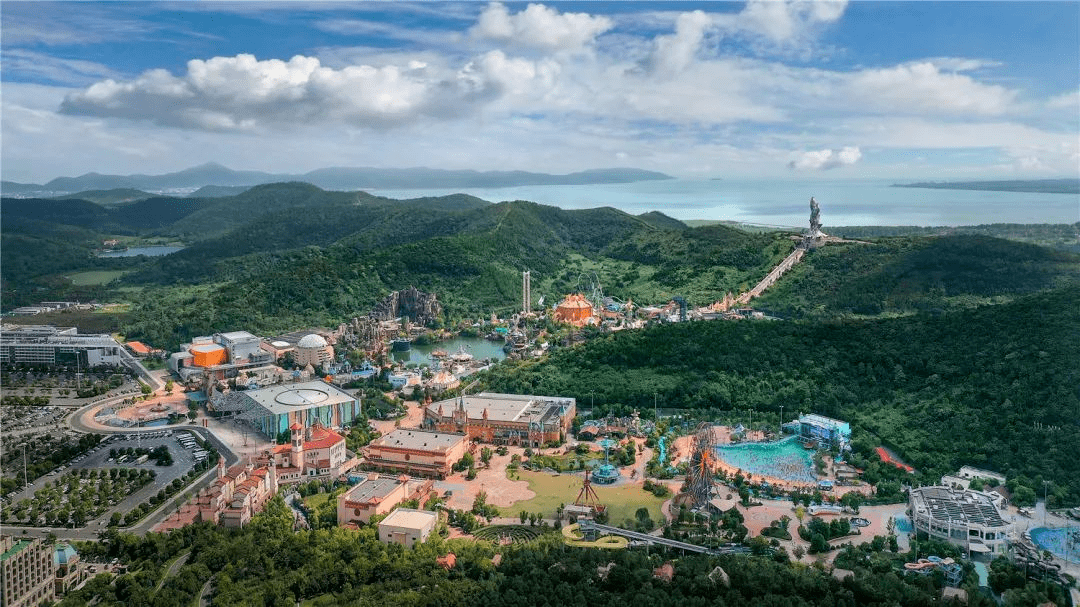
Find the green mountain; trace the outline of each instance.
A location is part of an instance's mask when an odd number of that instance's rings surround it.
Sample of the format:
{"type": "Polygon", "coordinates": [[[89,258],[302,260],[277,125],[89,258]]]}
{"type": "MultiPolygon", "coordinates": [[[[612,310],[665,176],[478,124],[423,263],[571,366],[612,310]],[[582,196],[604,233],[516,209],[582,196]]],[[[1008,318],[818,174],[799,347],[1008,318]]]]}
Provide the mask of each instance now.
{"type": "Polygon", "coordinates": [[[140,190],[128,188],[118,188],[120,189],[98,190],[91,190],[55,197],[59,199],[68,199],[83,200],[106,206],[136,202],[140,200],[154,197],[158,195],[145,192],[140,190]]]}
{"type": "Polygon", "coordinates": [[[936,237],[881,238],[871,244],[830,244],[812,252],[753,304],[784,316],[810,316],[827,317],[843,314],[907,313],[969,306],[1047,289],[1064,282],[1076,281],[1080,274],[1080,255],[1029,244],[976,235],[957,235],[936,237]]]}
{"type": "Polygon", "coordinates": [[[1043,479],[1051,480],[1050,492],[1058,504],[1080,504],[1080,480],[1075,457],[1080,451],[1080,396],[1075,387],[1080,384],[1080,308],[1080,286],[1075,285],[1020,298],[1011,303],[946,313],[887,319],[809,322],[691,322],[616,333],[570,348],[559,349],[544,360],[500,365],[483,378],[484,389],[516,393],[557,394],[647,410],[652,408],[655,393],[665,408],[682,408],[729,415],[752,408],[754,419],[776,423],[782,405],[786,416],[814,412],[852,422],[858,463],[869,465],[876,445],[888,445],[920,472],[919,481],[931,482],[965,464],[1004,472],[1022,502],[1031,502],[1043,479]]]}

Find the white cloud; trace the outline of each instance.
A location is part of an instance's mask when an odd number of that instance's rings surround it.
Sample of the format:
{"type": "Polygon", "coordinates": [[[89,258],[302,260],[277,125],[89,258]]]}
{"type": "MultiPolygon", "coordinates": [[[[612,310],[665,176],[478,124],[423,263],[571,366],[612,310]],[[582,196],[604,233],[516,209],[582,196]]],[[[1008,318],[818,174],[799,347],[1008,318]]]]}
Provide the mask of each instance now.
{"type": "Polygon", "coordinates": [[[658,36],[655,40],[655,51],[653,57],[653,69],[661,73],[670,75],[679,73],[686,69],[694,60],[704,38],[706,29],[712,25],[712,18],[702,11],[699,10],[680,14],[676,21],[674,34],[658,36]]]}
{"type": "Polygon", "coordinates": [[[1061,94],[1053,97],[1047,101],[1046,106],[1052,109],[1070,109],[1076,111],[1080,110],[1080,90],[1061,94]]]}
{"type": "Polygon", "coordinates": [[[796,158],[789,163],[789,167],[796,170],[815,171],[827,170],[856,164],[863,155],[858,147],[848,146],[837,150],[828,149],[800,152],[796,158]]]}
{"type": "Polygon", "coordinates": [[[456,73],[433,73],[424,62],[410,61],[407,66],[348,66],[337,70],[323,66],[316,57],[295,56],[287,62],[274,59],[261,61],[250,55],[188,61],[187,73],[176,77],[162,69],[148,71],[132,81],[120,82],[109,79],[67,96],[61,106],[62,113],[146,120],[162,125],[211,130],[251,130],[266,124],[284,125],[334,121],[359,126],[381,127],[397,125],[425,116],[447,116],[470,112],[473,105],[490,94],[488,82],[464,71],[456,73]]]}
{"type": "Polygon", "coordinates": [[[1001,86],[980,82],[968,75],[942,70],[937,64],[927,61],[919,61],[885,68],[869,69],[854,73],[847,80],[847,90],[859,104],[866,104],[889,112],[925,114],[943,113],[987,115],[1000,115],[1005,113],[1016,98],[1016,91],[1001,86]]]}
{"type": "Polygon", "coordinates": [[[503,4],[496,2],[488,5],[470,31],[475,38],[501,41],[516,46],[552,51],[580,52],[593,44],[596,37],[611,29],[614,25],[611,19],[601,16],[594,16],[584,13],[562,13],[541,4],[529,4],[527,8],[513,15],[503,4]]]}
{"type": "Polygon", "coordinates": [[[817,28],[824,24],[835,22],[843,15],[847,4],[846,0],[833,1],[827,0],[810,1],[806,0],[749,0],[741,12],[734,15],[718,16],[716,22],[722,28],[733,33],[749,33],[764,37],[775,43],[792,43],[801,42],[817,28]]]}

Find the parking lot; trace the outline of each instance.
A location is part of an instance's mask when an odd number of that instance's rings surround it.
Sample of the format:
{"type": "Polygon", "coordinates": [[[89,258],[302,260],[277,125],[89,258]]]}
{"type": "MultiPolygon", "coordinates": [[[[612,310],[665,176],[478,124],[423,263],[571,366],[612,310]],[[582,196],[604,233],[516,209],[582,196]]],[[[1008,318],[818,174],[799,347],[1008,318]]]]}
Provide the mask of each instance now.
{"type": "Polygon", "coordinates": [[[85,468],[92,469],[126,468],[155,470],[157,476],[153,482],[127,497],[98,520],[107,520],[112,511],[126,513],[144,502],[174,480],[181,477],[196,465],[205,465],[205,454],[200,456],[196,453],[199,449],[191,432],[180,430],[163,430],[158,432],[146,433],[118,434],[110,437],[85,455],[77,457],[70,464],[71,469],[85,468]],[[130,461],[124,463],[110,462],[110,450],[114,449],[118,450],[130,447],[153,449],[162,445],[167,446],[174,462],[172,466],[156,466],[152,460],[140,464],[130,461]]]}
{"type": "Polygon", "coordinates": [[[60,422],[70,412],[67,408],[49,405],[47,406],[12,406],[4,407],[2,413],[3,427],[7,430],[52,426],[60,422]]]}

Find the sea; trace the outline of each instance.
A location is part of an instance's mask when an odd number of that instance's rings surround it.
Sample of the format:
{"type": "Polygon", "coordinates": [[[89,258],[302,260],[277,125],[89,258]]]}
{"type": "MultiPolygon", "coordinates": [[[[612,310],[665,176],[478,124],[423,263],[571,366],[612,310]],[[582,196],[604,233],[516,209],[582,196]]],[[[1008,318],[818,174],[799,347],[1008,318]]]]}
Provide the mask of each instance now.
{"type": "Polygon", "coordinates": [[[802,228],[808,224],[810,196],[814,196],[821,208],[821,219],[826,231],[828,226],[951,226],[999,223],[1074,223],[1080,221],[1080,194],[1022,193],[891,187],[898,180],[693,180],[673,179],[619,184],[526,186],[497,188],[372,189],[371,193],[392,198],[403,199],[464,193],[489,201],[525,200],[570,209],[580,209],[610,206],[634,215],[656,210],[679,220],[723,220],[787,228],[802,228]]]}

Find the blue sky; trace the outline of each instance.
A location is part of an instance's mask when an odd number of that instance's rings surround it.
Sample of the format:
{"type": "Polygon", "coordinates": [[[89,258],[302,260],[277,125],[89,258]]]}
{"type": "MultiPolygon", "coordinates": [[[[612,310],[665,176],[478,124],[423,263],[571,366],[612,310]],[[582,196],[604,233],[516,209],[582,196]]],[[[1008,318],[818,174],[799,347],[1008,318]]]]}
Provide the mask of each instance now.
{"type": "Polygon", "coordinates": [[[2,178],[39,183],[61,175],[174,171],[213,160],[235,169],[300,172],[327,166],[420,166],[560,172],[617,166],[653,169],[684,177],[1002,179],[1077,175],[1080,160],[1080,2],[822,2],[766,0],[745,3],[645,2],[501,3],[2,2],[2,178]]]}

